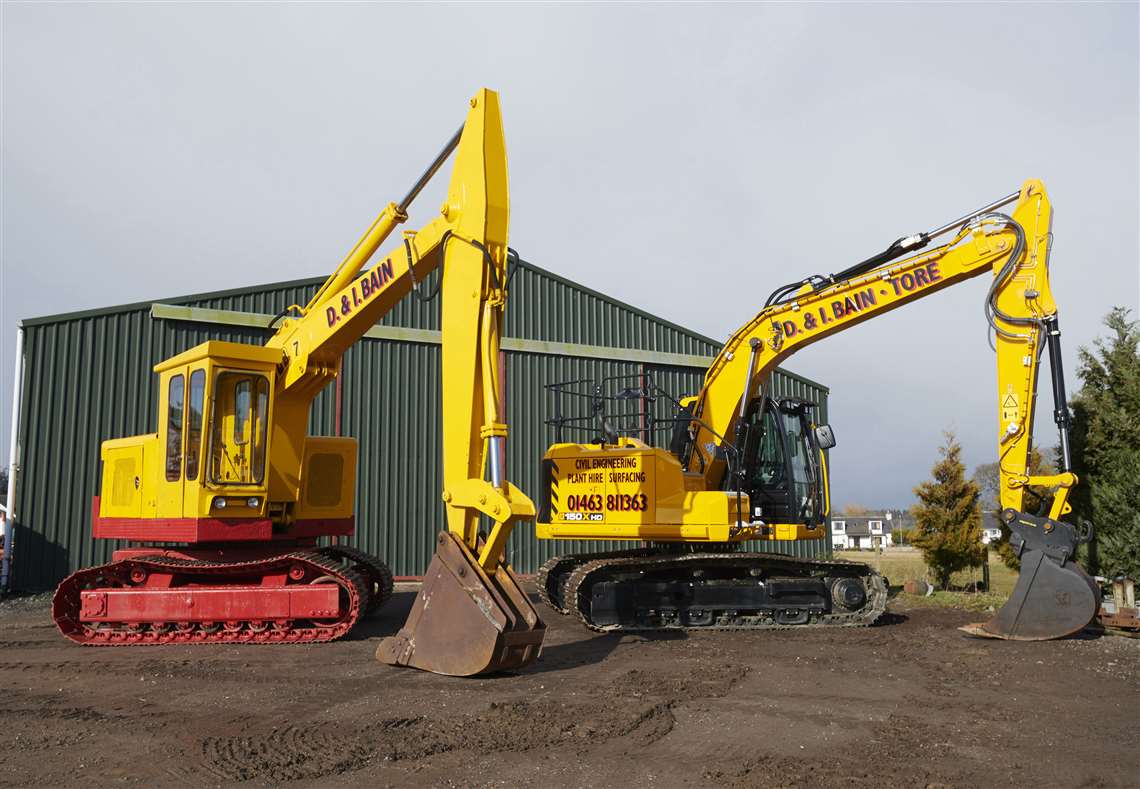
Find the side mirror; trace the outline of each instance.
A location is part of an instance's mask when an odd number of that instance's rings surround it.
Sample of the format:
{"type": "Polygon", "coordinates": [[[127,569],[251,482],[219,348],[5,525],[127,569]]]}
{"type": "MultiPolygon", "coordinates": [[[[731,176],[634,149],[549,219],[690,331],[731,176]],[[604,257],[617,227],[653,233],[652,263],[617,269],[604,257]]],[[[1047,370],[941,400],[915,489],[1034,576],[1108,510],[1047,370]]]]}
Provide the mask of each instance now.
{"type": "Polygon", "coordinates": [[[815,438],[817,445],[823,450],[829,449],[836,446],[836,440],[832,429],[830,425],[825,424],[816,426],[814,430],[815,438]]]}

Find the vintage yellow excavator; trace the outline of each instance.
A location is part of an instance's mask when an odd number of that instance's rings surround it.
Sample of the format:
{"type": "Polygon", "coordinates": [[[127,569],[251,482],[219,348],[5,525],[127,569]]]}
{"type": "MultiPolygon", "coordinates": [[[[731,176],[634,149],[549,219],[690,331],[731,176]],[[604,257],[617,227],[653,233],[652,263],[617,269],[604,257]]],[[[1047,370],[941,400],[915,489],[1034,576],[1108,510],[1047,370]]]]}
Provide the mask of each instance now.
{"type": "MultiPolygon", "coordinates": [[[[93,504],[93,536],[144,543],[116,551],[110,564],[78,571],[62,582],[53,599],[53,616],[62,633],[78,643],[97,645],[189,643],[288,643],[326,641],[348,633],[363,611],[381,605],[392,592],[392,576],[381,560],[345,546],[318,547],[317,538],[352,535],[357,447],[355,439],[306,435],[313,398],[338,374],[344,352],[432,271],[439,269],[442,312],[443,460],[447,530],[438,536],[435,556],[404,630],[380,644],[380,660],[453,675],[469,675],[525,665],[538,657],[546,628],[501,557],[514,522],[533,519],[534,504],[505,478],[502,460],[507,427],[502,420],[498,355],[509,273],[507,164],[498,95],[483,89],[473,98],[464,124],[400,203],[389,204],[306,306],[284,309],[270,325],[281,324],[263,346],[210,340],[159,364],[158,433],[104,441],[101,493],[93,504]],[[455,159],[446,200],[439,214],[365,271],[375,251],[406,217],[413,200],[454,151],[455,159]],[[492,525],[484,539],[478,532],[481,515],[492,525]]],[[[369,484],[403,484],[398,478],[369,484]]]]}
{"type": "Polygon", "coordinates": [[[558,405],[553,423],[563,433],[576,429],[590,432],[587,443],[556,443],[545,453],[537,530],[540,538],[643,541],[649,547],[555,557],[541,568],[537,580],[543,601],[599,631],[683,628],[763,628],[867,625],[884,612],[888,589],[883,577],[860,563],[804,559],[739,549],[745,540],[823,539],[828,506],[825,451],[836,443],[830,427],[812,422],[812,404],[796,399],[773,399],[770,374],[781,361],[805,346],[969,278],[992,273],[984,308],[996,344],[998,433],[1002,518],[1021,559],[1021,574],[1011,598],[989,622],[969,628],[974,635],[1031,640],[1055,638],[1081,631],[1097,613],[1097,586],[1075,561],[1076,546],[1091,537],[1091,526],[1076,527],[1059,519],[1071,511],[1066,498],[1077,480],[1071,469],[1058,318],[1047,272],[1053,210],[1042,182],[1030,179],[1017,191],[951,223],[897,240],[883,252],[835,274],[810,276],[775,290],[758,313],[730,338],[709,368],[697,395],[674,401],[644,379],[551,384],[558,405]],[[1048,347],[1062,468],[1059,474],[1033,477],[1028,470],[1040,355],[1048,347]],[[1055,490],[1048,513],[1029,514],[1022,507],[1028,486],[1045,486],[1055,490]],[[649,445],[655,427],[674,425],[669,447],[649,445]],[[673,403],[674,414],[656,420],[648,403],[673,403]],[[579,415],[563,407],[566,397],[589,405],[579,415]],[[949,234],[949,242],[922,252],[933,239],[949,234]],[[1015,202],[1011,217],[998,210],[1015,202]]]}

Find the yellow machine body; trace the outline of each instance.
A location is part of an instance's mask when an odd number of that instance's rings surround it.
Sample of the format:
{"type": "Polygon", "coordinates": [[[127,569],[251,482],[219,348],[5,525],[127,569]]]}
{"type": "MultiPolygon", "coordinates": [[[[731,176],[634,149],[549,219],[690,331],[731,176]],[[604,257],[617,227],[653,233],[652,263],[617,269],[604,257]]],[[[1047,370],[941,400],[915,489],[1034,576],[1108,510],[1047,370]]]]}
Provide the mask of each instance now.
{"type": "MultiPolygon", "coordinates": [[[[105,518],[172,519],[263,517],[269,511],[268,485],[273,399],[271,395],[279,354],[271,349],[229,342],[209,340],[155,366],[159,379],[159,425],[155,434],[103,441],[101,452],[104,470],[101,486],[100,515],[105,518]]],[[[300,519],[352,517],[357,443],[351,438],[305,436],[302,477],[308,481],[308,490],[296,503],[295,516],[300,519]]]]}
{"type": "Polygon", "coordinates": [[[637,439],[623,438],[601,455],[594,446],[573,443],[555,444],[544,455],[551,477],[543,482],[549,486],[551,499],[558,502],[550,522],[539,523],[537,533],[542,538],[583,539],[606,539],[702,542],[725,542],[754,535],[758,529],[748,529],[737,535],[735,527],[749,511],[748,496],[738,498],[721,492],[686,488],[697,480],[685,474],[678,459],[667,450],[649,446],[637,439]]]}
{"type": "Polygon", "coordinates": [[[416,285],[447,261],[442,274],[443,380],[448,396],[444,412],[446,501],[449,529],[474,551],[479,514],[485,514],[499,524],[480,561],[493,571],[512,522],[534,516],[531,501],[507,481],[484,482],[488,443],[508,435],[500,415],[498,351],[505,294],[508,211],[505,145],[496,93],[484,90],[472,100],[468,119],[445,153],[457,151],[447,199],[438,216],[417,231],[406,231],[404,241],[367,270],[361,270],[392,230],[407,218],[406,207],[390,203],[305,308],[295,306],[264,346],[209,340],[155,366],[159,378],[158,433],[104,441],[100,515],[109,518],[271,517],[284,535],[298,519],[348,517],[353,513],[357,440],[306,435],[312,399],[338,375],[342,354],[416,285]]]}
{"type": "MultiPolygon", "coordinates": [[[[543,492],[556,505],[542,513],[548,517],[538,522],[535,531],[541,539],[612,540],[635,540],[660,542],[721,543],[749,540],[788,540],[819,539],[825,536],[820,524],[829,513],[824,509],[816,522],[809,524],[752,521],[750,496],[729,491],[702,490],[702,476],[685,472],[678,458],[666,449],[649,446],[639,439],[624,437],[601,453],[597,444],[561,443],[550,446],[544,455],[547,491],[543,492]]],[[[826,461],[820,451],[821,486],[827,490],[826,461]]]]}
{"type": "MultiPolygon", "coordinates": [[[[464,124],[401,202],[388,205],[305,306],[291,305],[272,322],[281,322],[263,347],[211,340],[155,366],[159,379],[158,432],[103,443],[104,471],[93,531],[99,537],[204,545],[218,559],[223,549],[272,560],[274,547],[259,548],[253,543],[278,543],[281,551],[314,548],[316,538],[352,534],[357,448],[354,438],[307,436],[312,400],[338,375],[344,352],[433,271],[440,270],[442,342],[444,503],[448,520],[419,605],[388,661],[451,674],[474,674],[527,664],[540,653],[544,626],[501,558],[513,524],[534,517],[532,501],[504,478],[501,460],[508,431],[502,413],[499,349],[507,293],[509,204],[506,151],[497,93],[484,89],[471,99],[464,124]],[[410,203],[454,152],[446,201],[433,218],[373,262],[373,256],[395,228],[407,220],[410,203]],[[442,637],[462,618],[467,631],[462,644],[442,637]],[[485,537],[477,531],[483,516],[492,524],[485,537]],[[426,602],[434,595],[439,602],[429,611],[426,602]]],[[[333,547],[320,557],[356,562],[358,574],[385,575],[390,592],[391,574],[377,559],[333,547]]],[[[60,625],[75,634],[80,603],[62,595],[57,606],[60,625]]],[[[249,636],[245,623],[230,622],[235,641],[249,636]]],[[[352,599],[351,577],[334,578],[352,599]]],[[[255,616],[251,625],[261,638],[266,623],[255,616]]],[[[212,629],[198,634],[217,641],[212,629]]]]}

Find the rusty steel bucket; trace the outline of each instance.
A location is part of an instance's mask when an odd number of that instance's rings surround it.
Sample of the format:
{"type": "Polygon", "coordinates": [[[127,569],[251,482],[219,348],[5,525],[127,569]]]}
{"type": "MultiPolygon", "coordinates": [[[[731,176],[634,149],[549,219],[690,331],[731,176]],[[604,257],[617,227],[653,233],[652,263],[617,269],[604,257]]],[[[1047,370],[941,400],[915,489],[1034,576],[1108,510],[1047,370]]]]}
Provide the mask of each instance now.
{"type": "Polygon", "coordinates": [[[1063,638],[1079,633],[1093,621],[1099,608],[1099,591],[1095,582],[1075,561],[1076,546],[1091,539],[1091,532],[1079,535],[1071,524],[1025,514],[1008,508],[1000,515],[1011,531],[1010,542],[1020,558],[1020,575],[1010,598],[989,622],[968,625],[959,629],[973,636],[1011,640],[1033,641],[1063,638]]]}
{"type": "Polygon", "coordinates": [[[508,566],[500,564],[492,576],[487,574],[467,545],[445,530],[438,537],[435,555],[424,577],[422,586],[403,628],[396,635],[383,639],[376,651],[376,660],[390,665],[411,667],[449,676],[472,676],[519,668],[532,663],[540,655],[546,627],[508,566]]]}

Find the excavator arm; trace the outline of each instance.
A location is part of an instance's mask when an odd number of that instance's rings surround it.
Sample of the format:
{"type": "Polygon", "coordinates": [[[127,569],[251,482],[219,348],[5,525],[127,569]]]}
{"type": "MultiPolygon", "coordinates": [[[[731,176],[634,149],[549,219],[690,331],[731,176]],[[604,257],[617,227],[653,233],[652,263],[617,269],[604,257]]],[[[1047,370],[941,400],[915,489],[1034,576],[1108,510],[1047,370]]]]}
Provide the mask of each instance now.
{"type": "Polygon", "coordinates": [[[503,418],[499,350],[509,280],[508,257],[509,196],[505,142],[497,93],[484,89],[472,98],[466,120],[401,202],[388,205],[305,307],[292,306],[267,346],[282,351],[275,407],[271,485],[295,497],[299,490],[307,421],[313,397],[338,374],[343,354],[374,324],[438,268],[441,303],[444,503],[448,529],[437,537],[436,552],[403,630],[378,646],[376,659],[394,665],[407,665],[438,673],[467,676],[522,666],[538,658],[546,628],[501,557],[514,524],[534,517],[532,500],[505,478],[504,445],[509,431],[503,418]],[[438,215],[417,231],[405,231],[401,242],[365,269],[381,245],[407,217],[408,207],[453,153],[455,157],[446,199],[438,215]],[[478,531],[483,517],[490,525],[485,535],[478,531]]]}
{"type": "Polygon", "coordinates": [[[837,275],[813,277],[775,291],[767,306],[731,337],[710,367],[694,405],[689,444],[683,460],[687,472],[702,475],[706,489],[734,487],[724,476],[733,471],[724,444],[742,440],[744,411],[782,360],[812,343],[962,281],[988,273],[993,276],[984,306],[996,347],[998,389],[996,401],[1002,518],[1013,530],[1013,540],[1026,568],[1008,605],[988,624],[974,629],[975,634],[1012,638],[1057,637],[1083,628],[1096,613],[1096,587],[1073,560],[1077,543],[1088,538],[1058,519],[1071,511],[1067,496],[1077,480],[1070,467],[1068,425],[1057,311],[1047,275],[1053,210],[1042,182],[1030,179],[1015,193],[935,230],[900,239],[884,252],[837,275]],[[1060,442],[1061,471],[1054,475],[1032,476],[1028,467],[1041,354],[1048,347],[1060,442]],[[1047,519],[1022,514],[1024,493],[1029,484],[1056,489],[1047,519]],[[943,234],[951,237],[945,244],[915,253],[943,234]],[[1034,583],[1047,559],[1051,577],[1047,582],[1034,583]],[[1015,202],[1011,216],[997,210],[1015,202]]]}
{"type": "Polygon", "coordinates": [[[499,361],[500,339],[507,296],[509,200],[505,144],[497,94],[483,89],[472,101],[467,119],[399,205],[390,203],[304,308],[294,307],[267,345],[283,353],[274,437],[280,466],[274,478],[286,487],[295,484],[292,476],[299,467],[311,399],[338,373],[342,354],[387,312],[439,268],[442,352],[444,502],[449,529],[437,537],[436,552],[403,630],[379,644],[376,659],[394,665],[406,665],[443,674],[467,676],[518,667],[538,658],[546,629],[510,570],[502,561],[506,541],[516,521],[534,518],[534,507],[529,498],[505,478],[503,446],[509,432],[503,418],[499,361]],[[455,159],[447,196],[439,215],[415,232],[405,232],[402,242],[367,270],[363,268],[396,227],[406,220],[411,202],[454,151],[455,159]],[[483,516],[492,524],[485,537],[478,532],[483,516]]]}
{"type": "Polygon", "coordinates": [[[385,314],[441,267],[444,413],[444,492],[450,530],[474,551],[479,514],[487,515],[496,524],[479,557],[485,571],[495,572],[512,521],[533,516],[530,500],[504,478],[501,460],[507,429],[501,418],[498,360],[502,321],[507,295],[507,230],[509,211],[505,145],[496,93],[485,90],[472,100],[468,118],[401,202],[388,205],[304,308],[294,305],[266,346],[282,351],[274,435],[275,461],[282,465],[295,458],[298,470],[310,402],[339,372],[342,355],[385,314]],[[438,215],[417,231],[405,231],[403,241],[372,266],[364,268],[393,230],[405,221],[413,200],[454,151],[456,156],[446,201],[438,215]],[[484,469],[489,466],[490,480],[484,480],[484,469]]]}
{"type": "Polygon", "coordinates": [[[999,435],[1003,464],[1003,506],[1020,508],[1031,435],[1039,358],[1051,325],[1055,333],[1057,309],[1050,290],[1047,269],[1052,209],[1041,182],[1027,181],[1021,190],[970,216],[932,232],[917,234],[892,245],[892,250],[913,249],[943,233],[955,232],[947,243],[893,262],[862,264],[836,276],[811,278],[760,312],[731,336],[708,370],[694,410],[692,454],[687,465],[703,473],[708,489],[715,489],[725,471],[723,454],[716,451],[722,440],[733,438],[744,406],[784,359],[814,342],[970,278],[989,272],[996,278],[987,301],[996,333],[1000,416],[999,435]],[[1012,218],[996,213],[998,207],[1017,201],[1012,218]]]}
{"type": "Polygon", "coordinates": [[[507,293],[509,200],[505,143],[497,93],[483,89],[471,101],[466,120],[400,203],[388,205],[305,307],[291,306],[267,347],[281,351],[272,438],[271,491],[295,499],[299,492],[309,411],[314,396],[339,373],[342,356],[372,325],[438,269],[441,301],[444,501],[448,529],[438,536],[435,555],[404,629],[378,646],[378,660],[451,675],[472,675],[526,665],[540,654],[545,627],[502,558],[506,541],[515,523],[535,516],[532,501],[505,478],[503,446],[508,432],[502,413],[499,349],[507,293]],[[454,152],[455,157],[447,197],[438,215],[416,231],[405,231],[401,242],[365,269],[382,244],[406,218],[410,204],[454,152]],[[481,518],[491,525],[485,536],[478,532],[481,518]]]}

